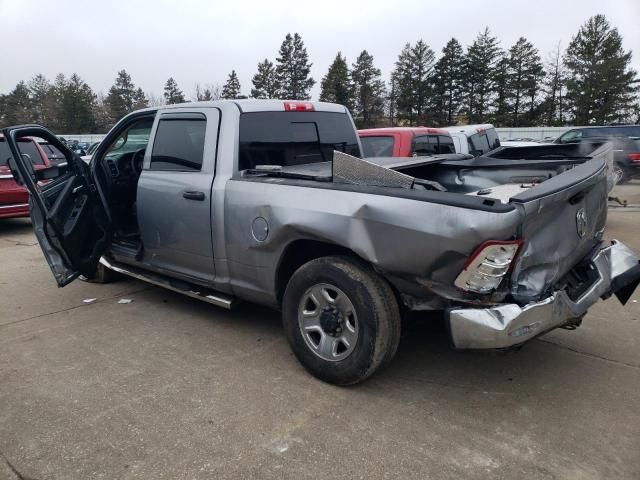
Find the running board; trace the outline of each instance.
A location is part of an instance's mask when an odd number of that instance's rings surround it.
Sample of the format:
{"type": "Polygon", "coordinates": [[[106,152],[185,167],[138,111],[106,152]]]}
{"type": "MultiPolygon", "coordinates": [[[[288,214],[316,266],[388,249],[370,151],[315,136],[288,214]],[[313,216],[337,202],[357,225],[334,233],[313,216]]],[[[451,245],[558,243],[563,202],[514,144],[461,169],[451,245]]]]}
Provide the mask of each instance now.
{"type": "Polygon", "coordinates": [[[228,309],[233,308],[237,302],[231,296],[209,289],[182,281],[173,279],[157,274],[140,270],[133,267],[118,265],[117,266],[101,256],[100,263],[107,268],[116,272],[142,281],[157,286],[218,306],[228,309]]]}

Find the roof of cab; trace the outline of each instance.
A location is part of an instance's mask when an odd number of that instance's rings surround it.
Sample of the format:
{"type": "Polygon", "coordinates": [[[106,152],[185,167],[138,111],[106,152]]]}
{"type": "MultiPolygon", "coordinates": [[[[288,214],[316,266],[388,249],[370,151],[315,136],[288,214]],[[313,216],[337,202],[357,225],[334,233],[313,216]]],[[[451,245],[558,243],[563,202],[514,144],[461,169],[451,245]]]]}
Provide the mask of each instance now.
{"type": "Polygon", "coordinates": [[[358,134],[364,136],[368,136],[387,135],[399,132],[401,133],[406,132],[414,135],[427,134],[436,134],[449,135],[449,132],[440,128],[424,127],[389,127],[385,128],[363,129],[358,130],[358,134]]]}
{"type": "Polygon", "coordinates": [[[312,106],[314,111],[341,113],[347,113],[346,107],[342,105],[324,102],[318,102],[274,99],[235,99],[231,100],[218,100],[210,101],[190,102],[152,107],[140,110],[138,111],[150,111],[170,109],[191,108],[200,108],[215,107],[225,105],[236,105],[241,112],[280,111],[285,111],[285,104],[304,104],[312,106]]]}
{"type": "Polygon", "coordinates": [[[467,136],[470,136],[482,131],[495,128],[492,124],[475,124],[473,125],[464,125],[449,127],[444,127],[444,129],[450,133],[461,133],[467,136]]]}

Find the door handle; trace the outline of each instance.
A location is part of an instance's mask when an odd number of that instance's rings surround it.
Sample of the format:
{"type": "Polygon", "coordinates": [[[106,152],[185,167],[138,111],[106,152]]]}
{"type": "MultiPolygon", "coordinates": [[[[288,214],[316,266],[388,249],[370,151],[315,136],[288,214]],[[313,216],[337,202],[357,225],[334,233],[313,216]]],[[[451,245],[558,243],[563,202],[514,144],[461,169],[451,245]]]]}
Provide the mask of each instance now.
{"type": "Polygon", "coordinates": [[[205,193],[200,191],[189,191],[185,190],[182,194],[183,198],[191,200],[202,201],[204,201],[205,197],[205,193]]]}

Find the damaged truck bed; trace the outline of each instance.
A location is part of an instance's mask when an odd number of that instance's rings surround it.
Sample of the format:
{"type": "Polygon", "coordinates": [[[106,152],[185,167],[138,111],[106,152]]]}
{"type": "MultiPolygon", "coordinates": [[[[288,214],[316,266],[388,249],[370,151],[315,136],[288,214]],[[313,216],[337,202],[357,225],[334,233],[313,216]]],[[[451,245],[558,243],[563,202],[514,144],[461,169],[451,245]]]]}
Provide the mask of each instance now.
{"type": "Polygon", "coordinates": [[[317,102],[243,100],[195,103],[146,109],[128,115],[115,126],[95,152],[90,167],[66,149],[50,132],[39,126],[12,127],[3,131],[12,152],[11,171],[31,192],[32,221],[39,241],[60,287],[81,275],[106,282],[115,271],[227,308],[241,299],[281,309],[285,333],[292,349],[305,368],[322,380],[341,385],[361,382],[393,358],[399,343],[401,310],[442,310],[455,347],[479,349],[510,348],[556,327],[576,327],[594,301],[616,294],[624,304],[640,281],[638,257],[621,243],[603,244],[613,154],[609,144],[547,146],[498,150],[477,159],[462,155],[404,158],[360,158],[360,145],[348,111],[342,106],[317,102]],[[18,153],[15,141],[24,136],[43,137],[65,152],[70,170],[46,185],[18,153]]]}

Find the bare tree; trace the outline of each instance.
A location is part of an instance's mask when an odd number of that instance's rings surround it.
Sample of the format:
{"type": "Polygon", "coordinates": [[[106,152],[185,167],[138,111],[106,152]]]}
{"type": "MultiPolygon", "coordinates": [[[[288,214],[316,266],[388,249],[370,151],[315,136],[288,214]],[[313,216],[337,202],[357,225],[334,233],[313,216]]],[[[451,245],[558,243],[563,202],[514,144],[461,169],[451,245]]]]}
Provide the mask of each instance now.
{"type": "Polygon", "coordinates": [[[147,94],[147,98],[148,104],[151,107],[155,107],[162,106],[166,104],[165,98],[163,96],[159,96],[152,92],[151,92],[147,94]]]}
{"type": "Polygon", "coordinates": [[[195,85],[193,93],[191,97],[192,101],[208,101],[219,100],[221,97],[221,93],[222,87],[218,84],[202,84],[198,82],[195,85]]]}
{"type": "Polygon", "coordinates": [[[564,95],[566,91],[565,85],[567,72],[562,60],[563,52],[559,41],[554,50],[549,53],[545,63],[546,77],[544,82],[545,96],[544,105],[546,112],[546,123],[551,126],[554,125],[563,125],[564,121],[564,113],[566,108],[564,99],[564,95]]]}

